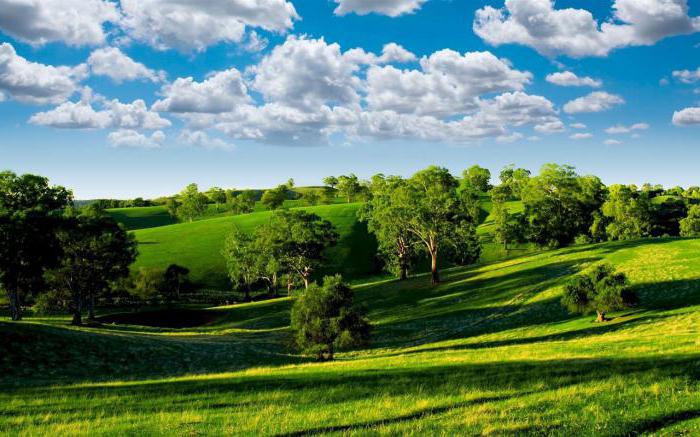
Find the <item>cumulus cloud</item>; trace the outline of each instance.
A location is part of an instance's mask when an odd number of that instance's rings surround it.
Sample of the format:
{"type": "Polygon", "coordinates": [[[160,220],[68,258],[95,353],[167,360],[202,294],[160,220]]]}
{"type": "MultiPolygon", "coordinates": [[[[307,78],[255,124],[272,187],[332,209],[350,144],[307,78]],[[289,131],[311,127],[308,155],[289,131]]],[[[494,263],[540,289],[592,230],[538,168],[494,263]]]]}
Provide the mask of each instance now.
{"type": "Polygon", "coordinates": [[[164,80],[166,75],[164,71],[155,71],[148,68],[144,65],[135,61],[125,54],[119,48],[113,47],[105,47],[96,50],[91,53],[87,61],[93,74],[98,75],[106,76],[118,83],[125,81],[131,81],[141,79],[145,79],[154,82],[159,82],[164,80]]]}
{"type": "Polygon", "coordinates": [[[546,81],[556,85],[567,87],[578,87],[585,86],[594,88],[598,88],[602,86],[602,81],[600,80],[589,77],[578,77],[575,73],[568,71],[560,72],[550,74],[546,77],[546,81]]]}
{"type": "Polygon", "coordinates": [[[682,110],[674,112],[672,120],[673,124],[677,126],[689,126],[700,125],[700,107],[689,107],[682,110]]]}
{"type": "Polygon", "coordinates": [[[247,26],[275,32],[285,32],[292,28],[294,23],[299,17],[292,3],[287,0],[211,0],[204,2],[195,2],[160,0],[120,0],[124,17],[120,24],[132,38],[145,42],[158,49],[167,49],[172,48],[182,51],[201,51],[212,45],[222,42],[242,42],[245,36],[247,26]]]}
{"type": "Polygon", "coordinates": [[[621,134],[625,134],[629,133],[633,131],[646,130],[650,127],[647,123],[638,123],[628,126],[623,125],[619,124],[614,126],[612,126],[606,129],[605,132],[612,135],[621,134]]]}
{"type": "Polygon", "coordinates": [[[354,13],[360,15],[366,15],[371,13],[375,13],[392,17],[396,17],[401,15],[413,13],[419,9],[428,0],[335,0],[338,5],[334,12],[337,15],[344,15],[354,13]]]}
{"type": "Polygon", "coordinates": [[[590,133],[578,133],[571,135],[569,138],[573,140],[582,140],[591,138],[594,136],[590,133]]]}
{"type": "Polygon", "coordinates": [[[79,89],[79,82],[87,76],[87,67],[83,64],[74,67],[46,65],[29,61],[17,54],[13,46],[8,43],[1,43],[0,48],[0,92],[20,102],[34,104],[56,104],[64,101],[79,89]]]}
{"type": "Polygon", "coordinates": [[[564,106],[564,111],[569,114],[603,112],[617,105],[620,105],[625,103],[624,99],[618,95],[610,94],[606,92],[594,92],[587,95],[568,102],[564,106]]]}
{"type": "Polygon", "coordinates": [[[113,147],[119,147],[140,148],[151,149],[160,148],[162,143],[165,139],[165,134],[161,131],[155,131],[149,136],[134,130],[128,129],[121,129],[108,134],[108,140],[113,147]]]}
{"type": "Polygon", "coordinates": [[[658,41],[669,36],[692,33],[700,31],[700,17],[689,17],[687,0],[614,0],[611,20],[600,23],[588,10],[571,8],[556,9],[554,0],[506,0],[504,8],[498,10],[490,5],[476,11],[473,27],[475,33],[491,45],[518,44],[529,46],[546,56],[566,55],[577,58],[589,56],[605,56],[614,49],[630,46],[652,45],[658,41]]]}
{"type": "Polygon", "coordinates": [[[681,82],[687,84],[692,84],[700,81],[700,67],[696,70],[685,70],[673,71],[672,76],[681,82]]]}
{"type": "Polygon", "coordinates": [[[588,126],[582,123],[573,123],[569,125],[575,129],[586,129],[587,127],[588,126]]]}
{"type": "Polygon", "coordinates": [[[234,145],[219,138],[213,138],[206,131],[184,129],[180,134],[178,138],[183,143],[207,149],[215,149],[230,150],[234,148],[234,145]]]}
{"type": "Polygon", "coordinates": [[[618,145],[622,144],[622,142],[618,140],[612,139],[608,139],[604,141],[605,146],[606,145],[610,145],[610,146],[614,145],[618,145]]]}
{"type": "Polygon", "coordinates": [[[382,52],[379,56],[375,54],[367,52],[360,48],[355,48],[344,52],[343,56],[348,60],[357,64],[376,65],[395,63],[406,63],[414,61],[417,59],[415,55],[400,45],[392,42],[383,46],[382,52]]]}
{"type": "Polygon", "coordinates": [[[21,41],[34,45],[42,45],[49,42],[60,41],[73,46],[96,45],[104,43],[106,36],[103,25],[108,22],[118,22],[119,14],[114,2],[103,0],[0,0],[0,29],[5,33],[21,41]]]}
{"type": "Polygon", "coordinates": [[[163,118],[159,114],[148,109],[144,101],[139,99],[129,103],[123,103],[117,100],[105,100],[100,97],[93,98],[88,89],[79,102],[66,102],[50,110],[34,114],[28,121],[33,124],[57,128],[74,129],[123,129],[132,130],[141,129],[154,130],[169,127],[171,122],[163,118]],[[93,101],[101,105],[101,109],[96,110],[93,106],[93,101]]]}
{"type": "Polygon", "coordinates": [[[218,113],[231,111],[238,105],[250,102],[247,88],[240,72],[234,68],[224,71],[212,73],[202,82],[195,81],[192,77],[176,79],[173,83],[165,85],[161,92],[164,98],[154,103],[153,110],[160,112],[185,113],[218,113]]]}
{"type": "Polygon", "coordinates": [[[513,69],[507,61],[500,59],[488,52],[474,52],[463,54],[447,49],[436,52],[420,61],[420,69],[400,70],[393,66],[372,67],[367,71],[366,101],[372,110],[391,110],[401,113],[415,113],[421,115],[436,115],[467,112],[478,105],[476,98],[482,94],[522,90],[531,80],[531,74],[513,69]]]}

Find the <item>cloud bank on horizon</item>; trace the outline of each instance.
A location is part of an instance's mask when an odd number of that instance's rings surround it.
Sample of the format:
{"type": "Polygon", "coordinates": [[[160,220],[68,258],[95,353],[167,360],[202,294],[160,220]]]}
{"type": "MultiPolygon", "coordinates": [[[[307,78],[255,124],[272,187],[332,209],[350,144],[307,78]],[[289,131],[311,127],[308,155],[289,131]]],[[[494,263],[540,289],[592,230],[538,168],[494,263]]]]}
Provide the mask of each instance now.
{"type": "MultiPolygon", "coordinates": [[[[457,144],[488,140],[510,142],[553,135],[579,141],[597,138],[577,116],[611,111],[625,106],[629,98],[592,72],[574,69],[580,59],[610,57],[621,51],[652,46],[663,40],[700,33],[700,17],[692,15],[687,0],[613,0],[606,15],[597,16],[585,8],[560,8],[554,0],[505,0],[502,7],[483,5],[464,18],[465,33],[471,29],[486,46],[480,50],[461,51],[446,47],[427,53],[413,53],[401,41],[387,40],[379,51],[357,46],[344,46],[321,35],[298,34],[294,27],[305,20],[291,0],[211,0],[203,3],[168,0],[0,0],[0,108],[10,102],[36,108],[25,125],[68,130],[103,130],[108,143],[115,147],[159,148],[170,139],[197,147],[231,149],[236,143],[256,143],[286,146],[397,140],[457,144]],[[227,47],[240,58],[205,74],[185,75],[186,66],[216,47],[227,47]],[[499,48],[526,48],[550,61],[552,71],[538,76],[499,52],[499,48]],[[72,54],[65,62],[50,63],[33,58],[50,46],[72,54]],[[559,102],[545,91],[565,88],[578,95],[559,102]],[[120,87],[142,87],[143,96],[133,99],[133,92],[120,94],[120,87]],[[151,51],[153,57],[135,58],[140,46],[151,51]],[[87,83],[100,77],[106,91],[87,83]],[[161,67],[174,58],[178,68],[161,67]],[[148,66],[155,59],[159,67],[148,66]]],[[[417,18],[437,0],[334,0],[333,19],[417,18]]],[[[681,129],[700,125],[700,105],[695,98],[667,115],[667,123],[681,129]]],[[[679,87],[695,87],[700,81],[700,65],[693,65],[668,72],[668,78],[656,78],[679,87]]],[[[651,127],[646,120],[627,125],[617,122],[603,132],[608,135],[638,135],[651,127]]],[[[619,139],[599,139],[607,145],[621,144],[619,139]]]]}

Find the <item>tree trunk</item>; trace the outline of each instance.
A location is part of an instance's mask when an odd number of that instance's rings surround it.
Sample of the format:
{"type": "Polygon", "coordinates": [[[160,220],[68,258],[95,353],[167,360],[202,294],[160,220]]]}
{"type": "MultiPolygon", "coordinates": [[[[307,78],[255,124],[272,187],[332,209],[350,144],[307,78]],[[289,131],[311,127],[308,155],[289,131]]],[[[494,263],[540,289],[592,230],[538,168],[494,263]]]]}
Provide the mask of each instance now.
{"type": "Polygon", "coordinates": [[[401,264],[400,269],[400,273],[399,280],[403,280],[407,279],[408,275],[408,268],[406,264],[401,264]]]}
{"type": "Polygon", "coordinates": [[[274,273],[272,277],[272,287],[273,295],[274,297],[278,297],[279,294],[278,289],[278,282],[277,273],[274,273]]]}
{"type": "Polygon", "coordinates": [[[251,290],[250,284],[246,284],[245,291],[245,300],[246,302],[250,302],[251,300],[250,294],[251,290]]]}
{"type": "Polygon", "coordinates": [[[597,311],[597,322],[606,322],[605,313],[601,311],[597,311]]]}
{"type": "Polygon", "coordinates": [[[78,295],[74,295],[73,302],[73,316],[71,324],[75,326],[82,326],[82,298],[78,295]]]}
{"type": "Polygon", "coordinates": [[[437,251],[432,251],[431,249],[431,283],[434,285],[439,283],[440,281],[438,269],[437,264],[437,251]]]}
{"type": "Polygon", "coordinates": [[[89,301],[88,306],[88,320],[90,321],[94,321],[95,319],[95,302],[96,298],[94,293],[90,293],[89,301]]]}
{"type": "Polygon", "coordinates": [[[21,303],[19,296],[19,292],[17,290],[13,290],[8,292],[9,296],[10,314],[12,321],[18,321],[22,320],[21,303]]]}
{"type": "Polygon", "coordinates": [[[309,277],[307,275],[303,275],[302,277],[304,284],[305,290],[308,290],[309,286],[309,277]]]}
{"type": "Polygon", "coordinates": [[[287,286],[288,296],[291,296],[291,294],[293,286],[293,282],[290,277],[287,281],[287,286]]]}

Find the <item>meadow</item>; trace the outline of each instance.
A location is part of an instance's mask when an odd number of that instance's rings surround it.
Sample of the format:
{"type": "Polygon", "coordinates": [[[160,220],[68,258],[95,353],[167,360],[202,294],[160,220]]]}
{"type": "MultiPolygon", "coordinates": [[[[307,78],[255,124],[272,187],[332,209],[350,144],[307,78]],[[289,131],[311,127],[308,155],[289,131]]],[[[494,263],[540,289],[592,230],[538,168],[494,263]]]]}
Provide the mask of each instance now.
{"type": "Polygon", "coordinates": [[[503,261],[445,270],[442,284],[433,288],[422,274],[403,282],[392,280],[367,281],[354,287],[357,300],[367,306],[374,327],[370,349],[342,353],[334,363],[316,363],[294,353],[289,342],[289,298],[284,298],[226,307],[181,309],[200,316],[201,325],[179,328],[146,326],[159,317],[146,317],[135,325],[105,323],[98,327],[68,328],[66,318],[29,318],[23,323],[0,323],[0,330],[10,346],[1,358],[0,433],[26,435],[175,435],[235,434],[246,435],[428,435],[690,435],[700,433],[700,239],[654,239],[574,247],[522,256],[503,261]],[[573,274],[604,260],[627,274],[641,301],[635,308],[611,314],[612,322],[593,323],[594,316],[571,315],[559,304],[563,283],[573,274]]]}

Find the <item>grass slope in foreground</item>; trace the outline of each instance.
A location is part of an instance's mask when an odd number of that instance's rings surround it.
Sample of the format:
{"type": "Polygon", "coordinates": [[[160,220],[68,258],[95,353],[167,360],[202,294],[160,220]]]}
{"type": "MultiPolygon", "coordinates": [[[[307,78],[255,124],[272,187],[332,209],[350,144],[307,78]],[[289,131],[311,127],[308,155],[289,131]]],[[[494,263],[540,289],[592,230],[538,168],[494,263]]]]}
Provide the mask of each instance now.
{"type": "MultiPolygon", "coordinates": [[[[215,218],[187,223],[138,230],[134,232],[139,244],[139,256],[133,268],[143,267],[164,269],[170,264],[175,263],[191,269],[190,278],[199,286],[216,289],[230,289],[230,284],[226,274],[225,261],[221,254],[226,236],[230,233],[234,225],[246,232],[251,232],[268,221],[272,213],[267,211],[248,214],[215,218]]],[[[302,208],[307,211],[314,213],[334,224],[340,236],[337,246],[328,250],[327,272],[339,272],[349,279],[365,276],[376,271],[374,256],[377,242],[368,234],[366,225],[357,220],[357,211],[361,204],[360,203],[328,205],[302,208]]]]}
{"type": "Polygon", "coordinates": [[[67,319],[36,319],[21,323],[1,323],[0,332],[15,347],[2,354],[0,377],[6,382],[0,391],[0,432],[33,435],[163,435],[242,434],[246,435],[367,434],[518,435],[528,434],[581,435],[700,434],[700,240],[666,239],[569,248],[466,269],[445,271],[445,282],[433,289],[425,276],[402,282],[375,282],[356,287],[358,299],[368,305],[374,326],[373,349],[342,354],[336,363],[311,363],[287,351],[288,298],[209,310],[215,315],[203,326],[179,330],[132,326],[75,329],[65,326],[67,319]],[[559,306],[561,287],[570,275],[601,260],[609,261],[628,275],[641,298],[639,308],[611,315],[615,320],[604,324],[592,323],[594,316],[571,316],[559,306]]]}

